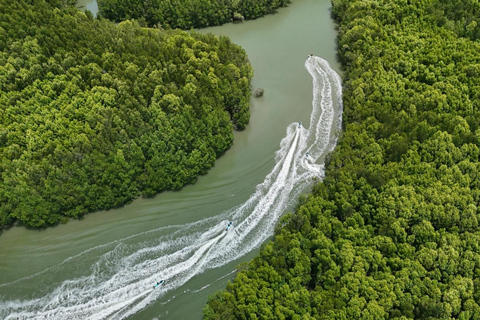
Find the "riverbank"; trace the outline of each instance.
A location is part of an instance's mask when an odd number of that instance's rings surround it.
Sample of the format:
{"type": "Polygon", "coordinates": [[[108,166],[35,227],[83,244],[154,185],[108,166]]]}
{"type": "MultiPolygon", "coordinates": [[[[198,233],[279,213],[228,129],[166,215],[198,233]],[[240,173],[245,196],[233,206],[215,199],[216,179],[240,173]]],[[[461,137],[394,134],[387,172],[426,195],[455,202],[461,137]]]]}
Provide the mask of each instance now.
{"type": "Polygon", "coordinates": [[[105,19],[96,20],[71,7],[55,7],[44,1],[31,5],[21,1],[22,8],[4,4],[3,8],[11,13],[2,24],[8,36],[2,49],[4,56],[10,56],[0,83],[5,116],[0,119],[2,125],[0,163],[2,170],[2,191],[0,195],[0,227],[17,223],[30,228],[44,228],[82,217],[89,212],[119,207],[140,196],[150,197],[165,190],[178,190],[185,185],[195,183],[233,143],[233,129],[243,130],[249,121],[250,82],[253,72],[245,52],[227,38],[177,30],[145,29],[133,20],[115,24],[105,19]],[[24,40],[29,46],[18,50],[16,45],[24,40]],[[10,76],[20,69],[22,73],[21,79],[10,76]],[[40,64],[24,61],[50,61],[40,64]]]}

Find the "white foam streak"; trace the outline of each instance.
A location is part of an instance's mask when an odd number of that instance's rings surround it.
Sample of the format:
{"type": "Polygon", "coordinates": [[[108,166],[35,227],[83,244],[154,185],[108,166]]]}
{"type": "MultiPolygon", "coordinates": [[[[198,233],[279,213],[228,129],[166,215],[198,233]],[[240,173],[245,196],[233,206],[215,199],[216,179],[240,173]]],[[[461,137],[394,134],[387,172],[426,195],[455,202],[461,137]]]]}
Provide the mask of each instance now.
{"type": "Polygon", "coordinates": [[[89,249],[39,273],[0,286],[5,287],[20,284],[47,272],[51,272],[67,264],[74,264],[84,258],[98,256],[88,268],[71,279],[48,285],[42,293],[32,293],[33,297],[0,302],[0,318],[13,319],[124,319],[146,307],[168,292],[181,286],[194,276],[208,269],[224,265],[246,254],[272,236],[276,222],[286,210],[291,209],[298,196],[308,188],[316,178],[322,178],[324,173],[323,164],[326,154],[334,148],[336,141],[336,133],[341,127],[341,81],[338,75],[331,69],[326,61],[318,57],[309,57],[304,65],[313,78],[313,107],[308,130],[294,122],[287,129],[287,134],[275,156],[276,164],[270,173],[245,203],[213,217],[182,226],[173,226],[152,230],[89,249]],[[166,282],[154,289],[153,284],[163,278],[166,282]],[[224,231],[228,221],[233,221],[232,229],[224,231]]]}

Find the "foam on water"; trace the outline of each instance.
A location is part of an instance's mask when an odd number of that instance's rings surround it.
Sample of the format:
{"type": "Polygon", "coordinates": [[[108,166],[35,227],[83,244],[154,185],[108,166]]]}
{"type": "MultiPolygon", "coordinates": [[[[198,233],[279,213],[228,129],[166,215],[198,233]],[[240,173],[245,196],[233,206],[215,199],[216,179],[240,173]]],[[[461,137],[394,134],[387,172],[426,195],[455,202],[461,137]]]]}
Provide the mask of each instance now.
{"type": "Polygon", "coordinates": [[[309,187],[315,179],[322,178],[324,174],[323,162],[326,154],[334,148],[336,141],[336,133],[340,129],[342,108],[341,101],[341,80],[324,59],[310,56],[304,64],[313,79],[313,107],[308,130],[294,122],[287,129],[287,134],[280,144],[280,149],[275,156],[275,166],[246,202],[216,216],[181,226],[170,226],[145,232],[89,249],[39,273],[0,286],[4,287],[20,284],[47,272],[53,272],[65,265],[92,256],[96,257],[89,269],[80,271],[70,279],[45,285],[42,292],[33,292],[31,297],[14,300],[3,299],[0,303],[0,319],[124,319],[146,307],[170,291],[181,286],[194,276],[207,269],[222,266],[244,255],[257,247],[273,234],[275,224],[284,212],[293,205],[299,195],[309,187]],[[166,282],[154,289],[152,285],[162,278],[166,282]],[[229,221],[234,221],[229,231],[224,230],[229,221]],[[144,240],[147,233],[155,236],[144,240]]]}

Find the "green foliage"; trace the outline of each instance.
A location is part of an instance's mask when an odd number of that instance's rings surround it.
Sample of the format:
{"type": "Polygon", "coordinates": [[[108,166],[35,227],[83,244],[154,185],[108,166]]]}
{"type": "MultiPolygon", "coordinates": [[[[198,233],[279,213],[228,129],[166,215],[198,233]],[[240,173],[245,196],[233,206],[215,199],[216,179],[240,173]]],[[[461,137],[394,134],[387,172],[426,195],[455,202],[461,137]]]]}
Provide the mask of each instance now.
{"type": "Polygon", "coordinates": [[[473,40],[478,40],[480,37],[480,5],[478,1],[470,0],[463,0],[460,4],[456,1],[442,0],[438,0],[433,2],[429,8],[428,8],[432,14],[433,18],[437,25],[453,31],[460,36],[469,38],[473,40]]]}
{"type": "Polygon", "coordinates": [[[275,12],[276,8],[287,6],[290,0],[153,0],[149,1],[139,0],[98,0],[100,15],[114,21],[122,21],[133,18],[136,19],[144,18],[150,26],[160,26],[166,28],[174,28],[187,29],[204,27],[218,25],[233,21],[237,21],[245,19],[254,19],[269,13],[275,12]]]}
{"type": "Polygon", "coordinates": [[[345,69],[344,90],[344,130],[341,141],[330,158],[325,180],[314,188],[313,193],[304,199],[295,212],[284,218],[284,227],[277,230],[274,241],[265,246],[258,257],[227,286],[226,290],[211,297],[204,311],[205,319],[229,318],[250,319],[480,319],[480,233],[479,229],[480,177],[479,149],[480,145],[479,71],[478,58],[480,47],[477,37],[465,34],[460,30],[471,30],[471,19],[478,16],[471,8],[478,3],[439,0],[424,2],[402,1],[334,0],[332,13],[339,22],[339,55],[345,69]],[[444,12],[432,8],[456,8],[444,12]]]}
{"type": "Polygon", "coordinates": [[[249,119],[250,82],[252,71],[244,51],[227,38],[176,31],[165,31],[143,28],[137,22],[125,21],[116,26],[107,20],[97,20],[71,7],[64,8],[61,1],[52,2],[56,7],[45,1],[2,1],[0,7],[0,145],[0,227],[18,221],[30,227],[42,227],[66,221],[70,217],[78,218],[90,211],[120,206],[141,194],[149,196],[161,191],[179,189],[185,184],[195,182],[198,175],[203,174],[214,164],[215,159],[229,148],[233,140],[232,128],[244,128],[249,119]]]}

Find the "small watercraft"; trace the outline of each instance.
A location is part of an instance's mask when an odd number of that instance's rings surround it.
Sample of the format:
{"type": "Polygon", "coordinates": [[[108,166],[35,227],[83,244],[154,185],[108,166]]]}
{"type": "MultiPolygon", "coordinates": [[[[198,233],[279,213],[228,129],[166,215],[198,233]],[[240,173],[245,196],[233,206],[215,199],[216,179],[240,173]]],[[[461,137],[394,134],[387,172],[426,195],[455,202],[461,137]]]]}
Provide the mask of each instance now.
{"type": "Polygon", "coordinates": [[[233,223],[234,222],[230,221],[225,229],[227,232],[233,224],[233,223]]]}
{"type": "Polygon", "coordinates": [[[161,285],[165,282],[164,280],[160,280],[160,281],[156,283],[153,287],[155,290],[156,288],[157,287],[161,285]]]}

